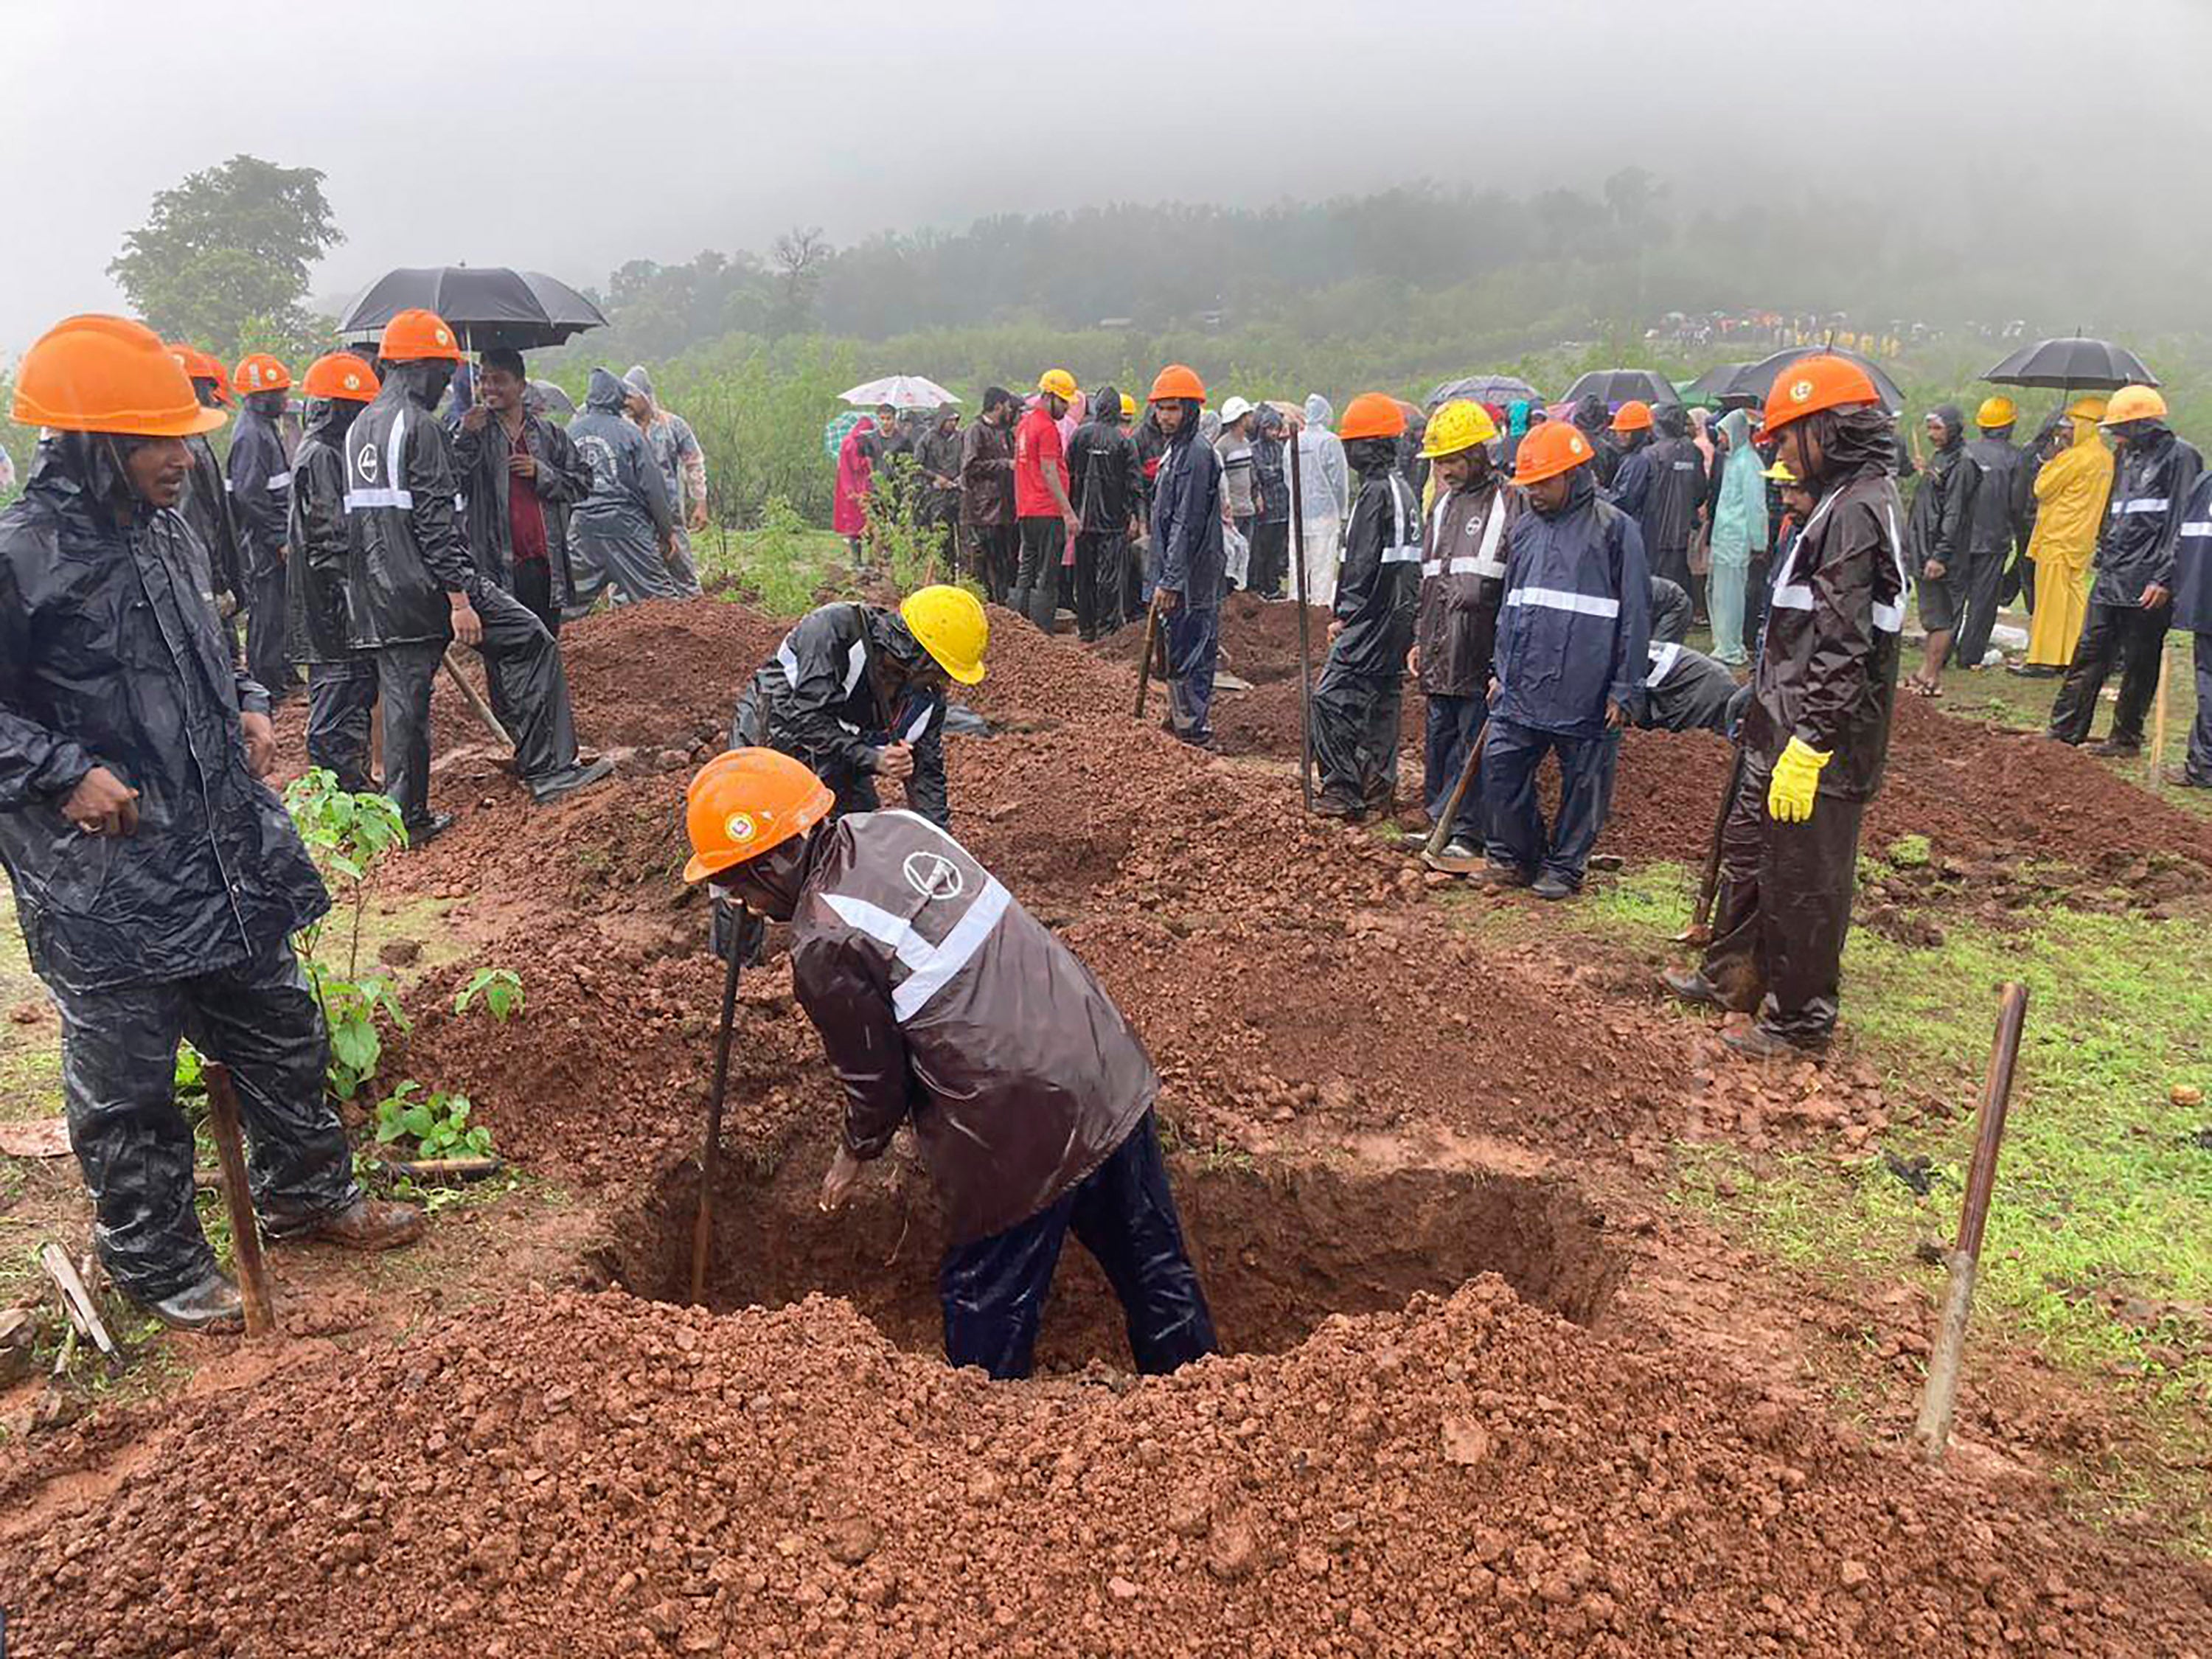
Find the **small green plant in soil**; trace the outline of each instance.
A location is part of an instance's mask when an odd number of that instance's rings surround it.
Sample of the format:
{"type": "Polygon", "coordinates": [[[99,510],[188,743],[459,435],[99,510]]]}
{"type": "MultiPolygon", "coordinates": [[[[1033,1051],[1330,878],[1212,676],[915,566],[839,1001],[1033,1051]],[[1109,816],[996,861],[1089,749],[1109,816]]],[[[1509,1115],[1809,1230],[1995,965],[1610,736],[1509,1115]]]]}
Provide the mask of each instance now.
{"type": "Polygon", "coordinates": [[[424,1096],[420,1084],[410,1079],[378,1103],[374,1115],[374,1135],[380,1145],[396,1147],[408,1162],[491,1157],[494,1139],[489,1127],[471,1122],[472,1104],[465,1094],[441,1091],[424,1096]]]}
{"type": "Polygon", "coordinates": [[[520,976],[511,969],[496,967],[478,968],[453,1000],[454,1013],[463,1014],[478,1000],[495,1021],[502,1024],[525,1010],[525,993],[520,976]]]}
{"type": "Polygon", "coordinates": [[[381,1021],[404,1032],[410,1025],[387,977],[361,973],[360,945],[370,876],[378,862],[406,839],[398,809],[385,794],[343,791],[328,769],[313,768],[288,786],[283,799],[295,828],[337,897],[332,909],[300,933],[296,941],[302,966],[324,1008],[331,1041],[328,1085],[338,1099],[351,1099],[375,1070],[382,1050],[381,1021]],[[320,953],[334,925],[344,930],[343,968],[320,953]]]}

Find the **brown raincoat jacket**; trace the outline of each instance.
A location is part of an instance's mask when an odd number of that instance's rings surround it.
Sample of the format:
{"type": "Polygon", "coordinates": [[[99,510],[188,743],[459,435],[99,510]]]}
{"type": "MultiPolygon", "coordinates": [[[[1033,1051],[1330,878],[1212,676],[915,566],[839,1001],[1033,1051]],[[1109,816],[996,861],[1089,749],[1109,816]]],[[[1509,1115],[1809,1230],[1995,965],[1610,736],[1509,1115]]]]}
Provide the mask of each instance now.
{"type": "Polygon", "coordinates": [[[911,811],[852,814],[818,835],[792,922],[794,987],[846,1091],[845,1145],[862,1160],[881,1155],[900,1125],[911,1119],[922,1157],[939,1191],[954,1246],[991,1237],[1033,1217],[1094,1170],[1131,1133],[1158,1094],[1158,1079],[1141,1042],[1085,964],[1039,923],[951,836],[911,811]]]}
{"type": "Polygon", "coordinates": [[[1476,485],[1443,492],[1434,504],[1425,543],[1413,641],[1419,655],[1419,683],[1425,695],[1468,697],[1486,696],[1505,571],[1504,528],[1517,505],[1512,490],[1492,474],[1476,485]]]}

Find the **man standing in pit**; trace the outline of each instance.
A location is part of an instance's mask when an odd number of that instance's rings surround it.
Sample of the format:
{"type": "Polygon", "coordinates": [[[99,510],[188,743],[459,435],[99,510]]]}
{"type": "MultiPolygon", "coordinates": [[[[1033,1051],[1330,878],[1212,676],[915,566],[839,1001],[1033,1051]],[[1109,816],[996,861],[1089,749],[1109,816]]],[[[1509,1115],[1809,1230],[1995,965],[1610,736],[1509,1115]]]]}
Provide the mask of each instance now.
{"type": "Polygon", "coordinates": [[[1225,576],[1221,464],[1217,450],[1202,440],[1199,424],[1206,393],[1197,374],[1185,365],[1172,364],[1159,372],[1148,396],[1154,418],[1168,445],[1154,479],[1152,531],[1154,598],[1167,637],[1169,660],[1169,728],[1181,741],[1210,749],[1214,740],[1210,717],[1219,646],[1219,619],[1225,576]]]}
{"type": "Polygon", "coordinates": [[[49,431],[25,494],[0,515],[0,842],[30,962],[61,1014],[61,1084],[70,1142],[94,1205],[94,1242],[111,1279],[133,1303],[173,1328],[230,1332],[242,1324],[238,1286],[221,1271],[194,1212],[194,1133],[175,1097],[179,1041],[231,1067],[250,1145],[252,1195],[266,1233],[374,1250],[406,1244],[422,1232],[421,1212],[366,1199],[353,1177],[351,1147],[325,1091],[329,1043],[319,1004],[294,955],[290,936],[327,910],[329,897],[279,799],[264,781],[277,761],[265,693],[234,664],[202,586],[199,551],[176,508],[191,463],[183,440],[222,424],[152,331],[120,318],[82,315],[52,329],[22,358],[15,382],[12,418],[49,431]]]}
{"type": "Polygon", "coordinates": [[[1168,1373],[1218,1349],[1208,1307],[1186,1249],[1153,1119],[1159,1080],[1140,1042],[1091,973],[951,836],[911,812],[863,812],[829,823],[833,793],[795,760],[768,750],[740,749],[716,757],[694,779],[686,800],[690,881],[712,880],[757,916],[791,923],[793,988],[844,1090],[843,1130],[821,1194],[824,1211],[841,1208],[866,1163],[881,1156],[908,1125],[940,1198],[949,1239],[939,1276],[947,1360],[1003,1379],[1027,1376],[1058,1257],[1071,1230],[1099,1263],[1124,1308],[1134,1362],[1143,1373],[1168,1373]]]}
{"type": "Polygon", "coordinates": [[[565,670],[556,640],[507,590],[477,570],[459,531],[452,442],[433,413],[462,356],[451,329],[431,312],[412,308],[398,313],[386,328],[378,353],[385,371],[379,395],[356,419],[349,435],[346,505],[352,554],[347,590],[351,641],[376,654],[381,695],[386,792],[400,809],[411,845],[420,845],[450,824],[451,816],[429,810],[431,693],[438,667],[454,641],[483,653],[495,713],[514,740],[516,772],[538,805],[553,802],[609,775],[611,763],[579,761],[565,670]]]}
{"type": "Polygon", "coordinates": [[[1778,460],[1819,501],[1777,564],[1766,629],[1742,724],[1741,778],[1723,823],[1714,934],[1698,970],[1662,974],[1666,988],[1686,1001],[1753,1016],[1749,1025],[1723,1033],[1729,1046],[1753,1058],[1783,1058],[1825,1048],[1836,1023],[1862,814],[1879,787],[1887,751],[1907,580],[1901,507],[1893,479],[1894,428],[1869,375],[1846,359],[1820,355],[1785,368],[1768,397],[1763,440],[1775,442],[1778,460]]]}
{"type": "Polygon", "coordinates": [[[1395,400],[1376,392],[1356,396],[1347,407],[1339,432],[1356,484],[1328,635],[1330,648],[1311,696],[1312,748],[1320,781],[1316,811],[1354,821],[1367,814],[1388,814],[1395,802],[1403,681],[1421,586],[1422,530],[1419,502],[1398,465],[1397,445],[1406,428],[1406,416],[1395,400]]]}
{"type": "MultiPolygon", "coordinates": [[[[1480,404],[1457,400],[1440,407],[1429,422],[1423,449],[1437,494],[1425,541],[1412,662],[1427,708],[1424,798],[1430,823],[1439,822],[1487,715],[1487,690],[1505,567],[1504,532],[1514,503],[1489,458],[1497,428],[1480,404]]],[[[1481,857],[1486,835],[1479,787],[1465,793],[1443,855],[1448,866],[1470,872],[1481,857]]]]}

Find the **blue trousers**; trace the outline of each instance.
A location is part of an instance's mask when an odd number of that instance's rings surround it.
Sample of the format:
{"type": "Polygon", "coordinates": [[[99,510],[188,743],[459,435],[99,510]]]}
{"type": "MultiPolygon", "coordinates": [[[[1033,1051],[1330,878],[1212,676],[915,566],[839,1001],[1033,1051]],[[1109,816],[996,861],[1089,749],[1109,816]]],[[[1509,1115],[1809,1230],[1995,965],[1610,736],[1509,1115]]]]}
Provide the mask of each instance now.
{"type": "Polygon", "coordinates": [[[1204,742],[1212,738],[1210,719],[1219,645],[1219,610],[1214,606],[1194,610],[1185,604],[1165,618],[1170,668],[1170,725],[1176,736],[1188,742],[1204,742]]]}
{"type": "Polygon", "coordinates": [[[1060,1249],[1070,1229],[1102,1267],[1123,1307],[1132,1353],[1140,1372],[1160,1375],[1218,1349],[1209,1310],[1188,1257],[1159,1147],[1154,1115],[1148,1109],[1123,1142],[1095,1171],[1036,1216],[989,1237],[948,1251],[939,1272],[946,1358],[955,1366],[977,1364],[998,1379],[1026,1377],[1060,1249]]]}
{"type": "MultiPolygon", "coordinates": [[[[1468,756],[1486,718],[1486,700],[1481,696],[1455,696],[1431,694],[1426,698],[1424,799],[1431,824],[1441,820],[1468,756]]],[[[1478,777],[1462,800],[1450,832],[1451,838],[1481,847],[1487,836],[1481,780],[1478,777]]]]}
{"type": "Polygon", "coordinates": [[[1620,732],[1577,738],[1497,719],[1488,741],[1482,769],[1485,802],[1490,818],[1488,854],[1492,861],[1513,866],[1532,875],[1547,872],[1578,889],[1589,856],[1609,811],[1620,746],[1620,732]],[[1547,837],[1536,797],[1536,774],[1547,752],[1557,754],[1562,781],[1559,810],[1547,837]]]}

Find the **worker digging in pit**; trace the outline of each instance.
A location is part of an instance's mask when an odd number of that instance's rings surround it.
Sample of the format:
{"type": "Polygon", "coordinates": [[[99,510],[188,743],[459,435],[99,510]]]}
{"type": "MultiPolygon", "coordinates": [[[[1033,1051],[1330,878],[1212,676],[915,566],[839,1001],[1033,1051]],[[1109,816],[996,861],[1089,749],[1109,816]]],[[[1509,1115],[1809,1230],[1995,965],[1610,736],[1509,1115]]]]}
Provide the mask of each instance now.
{"type": "MultiPolygon", "coordinates": [[[[1503,531],[1519,504],[1492,465],[1490,447],[1498,435],[1494,422],[1480,404],[1462,399],[1443,404],[1429,422],[1421,453],[1431,462],[1437,495],[1425,542],[1410,665],[1423,690],[1426,710],[1425,802],[1431,825],[1440,820],[1487,715],[1486,697],[1504,569],[1503,531]]],[[[1446,866],[1469,871],[1480,860],[1486,835],[1479,789],[1468,789],[1442,854],[1446,866]]]]}
{"type": "Polygon", "coordinates": [[[696,775],[687,794],[688,881],[710,880],[759,916],[790,923],[794,995],[816,1028],[845,1092],[842,1138],[822,1188],[823,1210],[840,1209],[861,1170],[908,1125],[940,1198],[949,1243],[939,1275],[947,1359],[1006,1379],[1027,1376],[1057,1260],[1070,1230],[1097,1261],[1123,1306],[1133,1355],[1140,1371],[1164,1373],[1218,1349],[1211,1315],[1185,1245],[1153,1118],[1159,1079],[1140,1041],[1088,969],[945,830],[911,811],[863,811],[834,820],[835,793],[797,760],[752,747],[720,755],[696,775]]]}
{"type": "Polygon", "coordinates": [[[1723,663],[1688,646],[1685,641],[1692,619],[1692,600],[1681,585],[1657,574],[1650,578],[1651,621],[1646,672],[1635,722],[1642,728],[1678,731],[1706,730],[1724,735],[1732,733],[1751,695],[1723,663]]]}
{"type": "MultiPolygon", "coordinates": [[[[956,586],[934,584],[910,594],[896,610],[858,602],[823,605],[800,620],[756,673],[739,701],[729,729],[731,747],[769,746],[802,763],[832,790],[836,815],[879,810],[878,780],[900,783],[908,807],[944,829],[951,822],[942,744],[948,684],[973,686],[985,678],[989,630],[986,612],[972,594],[956,586]]],[[[757,957],[760,929],[744,927],[732,908],[717,906],[713,930],[717,954],[741,937],[749,960],[757,957]]]]}
{"type": "Polygon", "coordinates": [[[541,621],[475,561],[460,529],[454,447],[433,413],[462,357],[455,335],[441,319],[424,309],[395,314],[379,344],[380,390],[349,432],[345,507],[353,552],[347,588],[350,639],[376,659],[382,701],[386,792],[400,809],[410,846],[420,846],[451,824],[451,815],[430,811],[431,696],[437,669],[455,641],[482,653],[495,715],[513,741],[516,772],[538,805],[550,804],[609,775],[611,763],[579,758],[565,670],[557,641],[541,621]]]}
{"type": "Polygon", "coordinates": [[[1406,431],[1406,414],[1394,398],[1367,392],[1348,404],[1339,433],[1356,485],[1328,634],[1330,648],[1311,698],[1312,746],[1321,782],[1315,811],[1346,820],[1389,813],[1395,803],[1403,680],[1419,603],[1422,576],[1422,528],[1420,502],[1398,465],[1398,441],[1406,431]]]}
{"type": "Polygon", "coordinates": [[[328,1032],[289,939],[327,910],[329,897],[267,776],[277,757],[265,691],[236,666],[204,584],[204,556],[177,509],[192,463],[185,439],[222,425],[155,334],[120,318],[87,315],[65,320],[36,343],[18,368],[12,416],[48,431],[27,490],[0,518],[0,842],[32,964],[62,1018],[62,1090],[70,1140],[94,1204],[96,1248],[117,1287],[162,1322],[185,1329],[235,1329],[242,1323],[240,1291],[219,1269],[194,1212],[194,1134],[174,1097],[179,1037],[233,1072],[249,1142],[252,1192],[266,1233],[374,1250],[407,1243],[422,1231],[418,1210],[368,1200],[354,1181],[349,1140],[325,1094],[328,1032]]]}
{"type": "Polygon", "coordinates": [[[1528,886],[1540,898],[1562,901],[1579,891],[1590,854],[1609,811],[1622,729],[1630,722],[1649,669],[1650,588],[1638,526],[1627,514],[1598,498],[1594,442],[1581,426],[1549,422],[1531,432],[1517,450],[1515,481],[1526,491],[1529,507],[1507,530],[1507,570],[1497,634],[1489,738],[1481,770],[1490,830],[1483,878],[1496,886],[1528,886]],[[1558,757],[1562,787],[1557,817],[1547,834],[1536,797],[1537,770],[1547,751],[1558,757]]]}
{"type": "Polygon", "coordinates": [[[1721,831],[1719,883],[1712,939],[1698,970],[1663,972],[1664,986],[1684,1000],[1754,1016],[1748,1027],[1724,1031],[1723,1042],[1753,1058],[1778,1058],[1825,1048],[1836,1022],[1862,814],[1880,786],[1889,742],[1907,578],[1901,506],[1890,470],[1894,451],[1893,425],[1869,376],[1849,360],[1818,355],[1785,368],[1768,397],[1762,441],[1774,441],[1778,461],[1818,501],[1775,568],[1767,623],[1741,729],[1741,771],[1721,831]]]}

